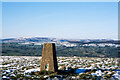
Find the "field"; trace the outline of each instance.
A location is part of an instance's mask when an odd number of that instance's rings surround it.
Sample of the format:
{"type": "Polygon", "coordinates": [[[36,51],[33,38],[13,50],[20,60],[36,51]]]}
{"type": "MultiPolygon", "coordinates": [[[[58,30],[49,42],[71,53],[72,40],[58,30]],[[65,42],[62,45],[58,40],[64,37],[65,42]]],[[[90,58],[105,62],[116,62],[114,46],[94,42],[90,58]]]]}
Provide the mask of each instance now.
{"type": "Polygon", "coordinates": [[[93,80],[98,78],[103,79],[120,79],[120,75],[119,62],[118,63],[119,58],[108,58],[86,57],[75,57],[77,56],[71,57],[57,57],[58,67],[59,71],[55,73],[51,72],[40,72],[40,64],[41,56],[36,57],[32,56],[1,56],[0,60],[2,64],[3,65],[0,65],[1,70],[2,74],[2,79],[14,79],[12,80],[19,79],[45,79],[49,78],[54,79],[54,78],[63,79],[82,79],[89,79],[93,80]]]}
{"type": "MultiPolygon", "coordinates": [[[[71,57],[75,56],[84,57],[119,57],[118,54],[118,46],[117,44],[107,43],[108,42],[104,43],[94,43],[96,42],[92,43],[88,44],[89,43],[84,44],[83,42],[81,43],[77,43],[61,42],[56,42],[56,55],[58,56],[71,57]]],[[[11,43],[7,42],[8,43],[2,43],[2,55],[5,56],[41,56],[42,54],[42,50],[44,42],[43,43],[39,42],[31,42],[19,43],[21,42],[17,43],[19,42],[14,43],[16,42],[11,43]]]]}

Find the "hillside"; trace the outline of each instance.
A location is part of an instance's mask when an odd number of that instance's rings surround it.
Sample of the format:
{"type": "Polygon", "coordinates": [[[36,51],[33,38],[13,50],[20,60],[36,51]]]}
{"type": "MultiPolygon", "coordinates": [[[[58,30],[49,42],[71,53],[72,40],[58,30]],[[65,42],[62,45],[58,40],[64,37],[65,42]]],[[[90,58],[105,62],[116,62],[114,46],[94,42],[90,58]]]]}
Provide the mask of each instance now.
{"type": "Polygon", "coordinates": [[[72,40],[64,39],[48,38],[44,38],[39,37],[35,38],[29,38],[13,39],[15,38],[8,39],[4,39],[0,40],[2,41],[2,55],[5,56],[41,56],[42,52],[42,48],[44,43],[48,42],[52,42],[57,44],[56,45],[57,56],[75,56],[92,57],[118,57],[118,41],[110,40],[101,39],[91,40],[92,39],[86,40],[88,39],[84,40],[72,40]]]}

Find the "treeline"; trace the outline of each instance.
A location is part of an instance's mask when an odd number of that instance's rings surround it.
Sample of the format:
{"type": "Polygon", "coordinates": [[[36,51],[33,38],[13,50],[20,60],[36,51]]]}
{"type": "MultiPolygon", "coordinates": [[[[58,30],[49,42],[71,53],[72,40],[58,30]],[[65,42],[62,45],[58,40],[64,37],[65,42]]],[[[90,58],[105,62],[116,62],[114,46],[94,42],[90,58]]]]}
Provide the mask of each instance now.
{"type": "MultiPolygon", "coordinates": [[[[113,47],[105,46],[107,47],[93,46],[80,46],[70,47],[60,46],[56,46],[57,56],[73,56],[88,57],[118,57],[118,49],[117,47],[113,47]]],[[[41,56],[42,54],[42,47],[44,46],[40,45],[33,45],[35,44],[24,45],[17,43],[3,43],[2,46],[2,55],[5,56],[41,56]]]]}
{"type": "Polygon", "coordinates": [[[41,56],[42,50],[42,46],[26,45],[22,45],[17,43],[3,43],[2,46],[2,55],[5,56],[41,56]]]}

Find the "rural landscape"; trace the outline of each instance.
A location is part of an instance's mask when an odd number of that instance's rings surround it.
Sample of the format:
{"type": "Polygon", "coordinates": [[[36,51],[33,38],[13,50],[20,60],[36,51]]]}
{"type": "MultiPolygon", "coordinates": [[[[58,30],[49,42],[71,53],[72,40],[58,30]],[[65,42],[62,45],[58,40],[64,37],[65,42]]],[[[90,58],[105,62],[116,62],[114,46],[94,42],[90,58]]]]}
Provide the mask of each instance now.
{"type": "Polygon", "coordinates": [[[100,39],[94,40],[88,39],[90,40],[77,40],[61,39],[53,38],[37,37],[34,37],[30,38],[22,38],[16,39],[18,38],[6,39],[2,39],[2,54],[1,59],[2,65],[0,65],[1,70],[2,74],[2,78],[1,79],[9,80],[10,79],[14,80],[19,79],[19,80],[23,79],[28,80],[26,79],[31,79],[52,80],[50,79],[57,80],[78,80],[85,79],[90,80],[88,79],[95,80],[100,80],[104,79],[115,80],[119,80],[120,78],[120,67],[119,62],[120,64],[118,53],[118,41],[112,40],[100,39]],[[58,66],[58,72],[44,71],[40,71],[41,56],[42,54],[43,44],[46,43],[55,43],[56,45],[56,51],[58,66]]]}
{"type": "Polygon", "coordinates": [[[89,2],[85,0],[81,2],[78,0],[65,0],[67,1],[61,0],[52,1],[42,0],[23,0],[21,3],[21,0],[17,0],[16,2],[12,2],[15,0],[7,0],[0,4],[1,14],[1,23],[2,29],[1,27],[0,42],[0,73],[0,80],[120,80],[120,47],[119,32],[118,28],[119,24],[118,18],[119,18],[118,14],[120,14],[119,8],[120,2],[116,2],[111,0],[102,1],[98,0],[95,2],[91,1],[89,2]]]}
{"type": "Polygon", "coordinates": [[[55,38],[39,37],[33,37],[29,38],[13,38],[0,40],[3,42],[2,45],[2,54],[3,56],[7,55],[12,56],[41,56],[42,54],[42,50],[44,42],[45,43],[54,43],[56,44],[57,56],[70,56],[74,57],[72,56],[88,57],[118,57],[118,43],[120,43],[116,40],[99,39],[72,39],[74,40],[68,39],[59,39],[55,38]]]}

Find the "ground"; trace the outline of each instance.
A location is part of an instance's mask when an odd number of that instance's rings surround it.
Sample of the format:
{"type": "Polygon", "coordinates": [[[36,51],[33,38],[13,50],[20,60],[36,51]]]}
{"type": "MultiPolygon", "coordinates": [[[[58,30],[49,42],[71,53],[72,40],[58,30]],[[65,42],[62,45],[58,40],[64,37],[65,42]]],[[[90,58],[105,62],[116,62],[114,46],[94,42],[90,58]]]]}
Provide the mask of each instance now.
{"type": "Polygon", "coordinates": [[[98,78],[103,79],[120,79],[120,72],[118,59],[120,58],[106,58],[88,57],[57,57],[58,67],[59,72],[45,72],[47,71],[40,72],[40,66],[41,56],[37,57],[32,56],[1,56],[1,59],[2,65],[0,65],[1,70],[2,74],[2,79],[10,79],[10,78],[14,79],[19,78],[26,79],[28,78],[33,79],[44,79],[48,78],[55,79],[53,78],[64,79],[94,79],[98,78]]]}

